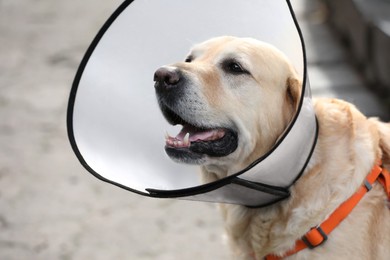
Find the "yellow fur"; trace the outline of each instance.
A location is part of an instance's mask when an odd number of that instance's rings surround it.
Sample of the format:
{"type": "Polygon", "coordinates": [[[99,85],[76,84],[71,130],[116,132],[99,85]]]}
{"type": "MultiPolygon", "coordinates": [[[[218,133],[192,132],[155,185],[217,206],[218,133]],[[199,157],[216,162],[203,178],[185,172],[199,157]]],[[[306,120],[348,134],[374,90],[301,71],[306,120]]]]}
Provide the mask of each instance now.
{"type": "MultiPolygon", "coordinates": [[[[224,204],[220,206],[233,254],[233,259],[253,259],[253,254],[259,260],[269,253],[282,254],[294,247],[295,242],[311,228],[320,224],[344,201],[356,191],[377,160],[382,157],[386,167],[390,168],[390,124],[382,123],[375,119],[368,119],[349,103],[334,99],[319,99],[314,102],[319,125],[319,137],[314,153],[303,175],[291,188],[291,197],[283,201],[268,207],[259,209],[249,209],[243,206],[224,204]]],[[[177,63],[171,66],[178,68],[195,82],[192,87],[197,93],[196,98],[203,99],[202,116],[222,125],[232,121],[237,126],[240,141],[237,150],[224,158],[211,158],[202,166],[203,178],[207,182],[221,178],[244,167],[269,150],[293,117],[301,90],[301,81],[285,56],[273,47],[252,39],[242,39],[230,37],[218,37],[194,47],[192,54],[194,61],[190,63],[177,63]],[[218,68],[219,61],[228,55],[234,55],[249,70],[250,75],[235,77],[227,75],[218,68]]],[[[376,183],[372,190],[367,194],[353,211],[331,234],[328,241],[323,245],[314,250],[303,250],[287,259],[366,259],[385,260],[390,259],[390,211],[386,205],[386,196],[381,186],[376,183]]]]}

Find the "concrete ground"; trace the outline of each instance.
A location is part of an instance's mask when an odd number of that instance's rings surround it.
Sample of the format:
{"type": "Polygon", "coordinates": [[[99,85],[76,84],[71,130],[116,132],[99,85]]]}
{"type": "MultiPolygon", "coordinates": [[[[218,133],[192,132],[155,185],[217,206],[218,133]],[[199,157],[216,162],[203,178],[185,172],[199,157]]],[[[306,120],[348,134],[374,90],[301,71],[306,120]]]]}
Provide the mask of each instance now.
{"type": "MultiPolygon", "coordinates": [[[[85,0],[81,1],[39,0],[0,0],[0,209],[0,260],[40,259],[81,260],[88,259],[135,259],[139,260],[162,259],[226,259],[228,254],[222,238],[223,229],[221,220],[214,204],[144,198],[99,181],[83,169],[72,152],[67,137],[65,122],[68,95],[78,64],[94,35],[113,10],[120,4],[120,0],[107,1],[85,0]]],[[[324,22],[324,14],[316,0],[293,0],[306,39],[310,78],[314,95],[341,97],[355,103],[367,114],[388,117],[377,97],[366,89],[360,77],[349,64],[343,49],[324,22]]]]}

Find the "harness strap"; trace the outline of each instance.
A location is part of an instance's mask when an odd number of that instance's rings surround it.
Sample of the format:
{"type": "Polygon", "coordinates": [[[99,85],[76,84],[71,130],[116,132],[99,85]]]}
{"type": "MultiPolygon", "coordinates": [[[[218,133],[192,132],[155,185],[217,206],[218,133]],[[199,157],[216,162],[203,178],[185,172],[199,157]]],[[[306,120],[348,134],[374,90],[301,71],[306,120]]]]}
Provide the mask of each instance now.
{"type": "Polygon", "coordinates": [[[389,200],[390,200],[390,172],[382,166],[382,174],[379,176],[378,180],[382,185],[384,188],[389,200]]]}
{"type": "Polygon", "coordinates": [[[297,240],[295,248],[294,248],[286,253],[281,257],[273,255],[269,255],[264,258],[267,260],[280,260],[286,257],[294,254],[306,248],[312,249],[324,243],[327,239],[329,234],[338,226],[340,222],[344,220],[363,197],[372,187],[373,183],[377,180],[382,184],[390,201],[390,174],[388,170],[379,166],[381,163],[379,165],[375,165],[362,184],[356,193],[352,195],[349,199],[340,205],[322,224],[317,227],[313,228],[304,235],[301,240],[297,240]]]}

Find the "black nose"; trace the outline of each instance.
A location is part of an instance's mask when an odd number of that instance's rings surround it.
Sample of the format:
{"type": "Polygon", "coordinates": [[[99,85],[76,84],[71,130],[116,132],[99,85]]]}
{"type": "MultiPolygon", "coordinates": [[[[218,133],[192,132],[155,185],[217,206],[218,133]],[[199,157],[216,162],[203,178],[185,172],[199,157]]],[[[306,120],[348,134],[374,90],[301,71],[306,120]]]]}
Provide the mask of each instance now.
{"type": "Polygon", "coordinates": [[[177,69],[162,67],[156,71],[154,75],[155,87],[158,88],[168,88],[176,85],[180,80],[180,75],[178,70],[177,69]]]}

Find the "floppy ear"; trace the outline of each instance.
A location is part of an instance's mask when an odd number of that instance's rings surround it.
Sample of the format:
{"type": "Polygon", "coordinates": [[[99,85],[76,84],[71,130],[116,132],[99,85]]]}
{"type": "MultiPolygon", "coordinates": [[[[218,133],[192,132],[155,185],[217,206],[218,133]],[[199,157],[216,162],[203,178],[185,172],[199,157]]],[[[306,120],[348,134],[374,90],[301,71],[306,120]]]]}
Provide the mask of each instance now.
{"type": "Polygon", "coordinates": [[[390,167],[390,123],[383,123],[379,122],[378,125],[380,136],[380,142],[379,144],[383,154],[382,155],[382,160],[385,165],[387,165],[387,167],[390,167]]]}
{"type": "Polygon", "coordinates": [[[302,84],[300,80],[299,80],[295,77],[289,77],[287,81],[287,99],[292,105],[295,111],[299,108],[298,107],[301,95],[302,84]]]}

